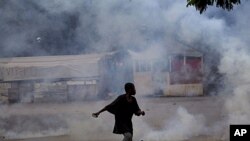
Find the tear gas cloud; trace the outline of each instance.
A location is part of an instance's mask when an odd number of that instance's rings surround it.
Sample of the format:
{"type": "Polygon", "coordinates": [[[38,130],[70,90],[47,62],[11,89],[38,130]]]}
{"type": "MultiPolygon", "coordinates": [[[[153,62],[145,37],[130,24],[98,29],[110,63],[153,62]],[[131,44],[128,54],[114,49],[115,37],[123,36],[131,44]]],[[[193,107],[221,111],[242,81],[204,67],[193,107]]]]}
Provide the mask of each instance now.
{"type": "MultiPolygon", "coordinates": [[[[219,78],[215,74],[223,75],[223,83],[216,85],[221,87],[215,91],[216,94],[227,96],[223,99],[226,116],[220,121],[216,121],[208,127],[205,123],[207,119],[201,114],[191,114],[185,107],[181,107],[174,112],[173,116],[176,119],[165,119],[166,126],[157,131],[145,121],[136,119],[141,124],[137,126],[141,131],[142,136],[146,139],[151,140],[166,140],[163,138],[170,138],[174,140],[180,140],[187,139],[198,134],[204,134],[206,135],[215,129],[217,130],[227,128],[228,124],[249,124],[250,113],[248,109],[250,102],[249,91],[249,60],[250,56],[249,51],[249,42],[250,29],[248,24],[250,19],[249,11],[250,1],[242,1],[241,5],[235,6],[233,11],[229,12],[220,9],[209,7],[205,13],[201,15],[192,7],[186,8],[186,1],[154,0],[156,1],[132,0],[123,0],[119,1],[113,0],[100,1],[96,0],[75,0],[73,3],[65,0],[22,1],[18,0],[2,0],[0,3],[0,30],[1,28],[0,39],[1,57],[72,54],[111,51],[123,48],[127,48],[134,51],[152,49],[156,46],[162,48],[175,45],[177,42],[186,46],[198,49],[204,53],[204,64],[205,78],[208,84],[217,84],[219,78]],[[143,135],[143,131],[151,133],[147,135],[143,135]],[[169,130],[168,126],[175,127],[169,130]],[[179,138],[174,138],[177,134],[179,138]]],[[[71,130],[74,138],[81,137],[88,139],[93,132],[110,132],[105,128],[112,126],[112,121],[106,118],[93,121],[88,115],[91,111],[87,111],[84,119],[71,115],[66,116],[65,121],[71,130]],[[81,136],[79,130],[85,133],[81,136]],[[85,128],[90,125],[93,128],[85,128]]],[[[106,102],[92,106],[91,109],[98,109],[106,102]]],[[[145,56],[159,56],[159,51],[154,53],[148,54],[145,56]]],[[[4,111],[3,107],[0,111],[4,111]]]]}

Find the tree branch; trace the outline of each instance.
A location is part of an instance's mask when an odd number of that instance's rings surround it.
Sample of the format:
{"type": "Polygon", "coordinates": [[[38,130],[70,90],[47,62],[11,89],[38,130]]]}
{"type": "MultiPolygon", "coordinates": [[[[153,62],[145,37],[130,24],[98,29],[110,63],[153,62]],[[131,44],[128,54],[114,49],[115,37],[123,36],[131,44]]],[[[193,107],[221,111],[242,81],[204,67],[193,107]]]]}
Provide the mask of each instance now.
{"type": "Polygon", "coordinates": [[[195,6],[196,10],[200,11],[200,15],[201,14],[207,9],[207,6],[211,6],[215,4],[213,3],[216,3],[216,7],[219,7],[225,10],[229,10],[228,11],[232,10],[234,5],[236,4],[240,4],[240,0],[187,0],[187,7],[190,6],[195,6]]]}

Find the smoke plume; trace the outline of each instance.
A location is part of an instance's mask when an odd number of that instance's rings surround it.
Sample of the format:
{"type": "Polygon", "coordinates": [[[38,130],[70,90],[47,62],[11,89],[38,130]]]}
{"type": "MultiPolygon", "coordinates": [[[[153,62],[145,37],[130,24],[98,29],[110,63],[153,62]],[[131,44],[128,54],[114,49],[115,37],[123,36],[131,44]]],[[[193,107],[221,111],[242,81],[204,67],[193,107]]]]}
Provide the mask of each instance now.
{"type": "MultiPolygon", "coordinates": [[[[241,5],[235,6],[233,11],[229,12],[218,9],[210,6],[205,13],[201,15],[194,8],[190,7],[186,8],[186,1],[158,0],[151,1],[139,0],[108,0],[104,1],[94,0],[76,0],[72,2],[65,0],[45,0],[41,1],[27,0],[25,2],[20,0],[0,0],[0,57],[32,56],[43,55],[58,55],[87,53],[111,51],[123,48],[138,51],[149,49],[154,49],[155,46],[162,48],[167,47],[173,47],[178,44],[197,49],[204,53],[204,70],[207,92],[209,94],[222,96],[224,105],[223,109],[226,114],[222,119],[215,121],[209,126],[206,124],[207,118],[201,114],[192,114],[184,107],[178,108],[172,118],[164,120],[165,126],[158,130],[148,124],[146,120],[138,121],[142,123],[141,128],[142,132],[153,131],[144,137],[147,139],[166,140],[185,140],[201,134],[209,135],[215,129],[224,129],[226,134],[229,124],[249,124],[250,113],[248,109],[250,102],[249,94],[250,90],[248,85],[250,81],[248,71],[250,67],[249,61],[250,57],[249,48],[249,42],[250,29],[248,24],[250,19],[249,11],[250,1],[242,1],[241,5]]],[[[93,132],[97,132],[101,133],[108,132],[112,129],[112,120],[106,115],[100,120],[94,120],[89,117],[91,111],[86,111],[80,116],[68,115],[60,121],[65,122],[64,128],[71,129],[66,132],[72,134],[74,138],[93,139],[93,132]],[[83,134],[79,133],[81,130],[83,134]]],[[[98,105],[92,105],[91,109],[99,109],[105,102],[98,105]]],[[[1,121],[7,120],[8,115],[1,113],[1,121]]],[[[0,122],[1,127],[7,127],[4,122],[0,122]]],[[[157,56],[159,52],[146,55],[157,56]]],[[[0,134],[8,132],[6,128],[4,131],[0,130],[0,134]]],[[[3,111],[7,108],[3,107],[0,110],[3,111]]],[[[59,115],[59,119],[63,118],[59,115]]]]}

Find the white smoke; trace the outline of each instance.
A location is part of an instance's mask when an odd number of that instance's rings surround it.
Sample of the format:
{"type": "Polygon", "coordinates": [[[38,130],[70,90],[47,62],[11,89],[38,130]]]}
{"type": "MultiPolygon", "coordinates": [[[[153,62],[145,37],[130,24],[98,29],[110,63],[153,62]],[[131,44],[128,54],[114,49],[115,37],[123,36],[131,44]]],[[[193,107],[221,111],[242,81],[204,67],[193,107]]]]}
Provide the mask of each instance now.
{"type": "Polygon", "coordinates": [[[205,127],[204,122],[205,124],[204,117],[201,115],[193,115],[188,112],[185,108],[181,107],[179,107],[177,111],[170,120],[166,121],[166,126],[165,124],[164,128],[159,131],[151,131],[147,136],[146,134],[145,140],[157,141],[172,140],[170,141],[186,140],[190,139],[192,137],[201,135],[205,130],[205,127]]]}
{"type": "MultiPolygon", "coordinates": [[[[186,1],[154,0],[156,1],[134,0],[111,0],[103,1],[95,0],[91,1],[87,0],[83,1],[78,0],[73,2],[57,0],[50,0],[33,2],[42,10],[39,13],[35,8],[29,11],[29,14],[23,14],[26,6],[23,1],[12,1],[12,6],[6,6],[7,14],[2,14],[0,22],[0,29],[6,34],[0,34],[1,48],[5,56],[14,55],[25,50],[33,50],[35,45],[32,41],[40,37],[40,44],[46,40],[41,31],[53,26],[53,32],[48,32],[52,34],[68,26],[59,15],[66,13],[72,13],[79,16],[78,24],[72,34],[74,43],[69,43],[70,46],[66,52],[76,46],[99,52],[113,50],[121,47],[126,48],[133,48],[145,49],[156,45],[164,48],[166,46],[174,46],[174,42],[180,42],[186,45],[195,47],[204,51],[211,50],[217,54],[210,53],[211,57],[207,59],[212,59],[220,55],[221,60],[215,60],[219,65],[219,72],[225,74],[226,80],[224,84],[224,88],[217,93],[227,95],[224,101],[227,116],[209,127],[204,123],[207,119],[202,115],[193,115],[183,108],[179,108],[173,118],[165,120],[166,125],[162,130],[157,130],[147,124],[147,121],[143,121],[144,132],[153,131],[144,138],[151,140],[157,139],[158,140],[166,139],[171,140],[185,140],[203,134],[212,133],[214,129],[223,129],[226,133],[228,124],[248,124],[250,115],[248,108],[250,104],[249,91],[249,71],[250,66],[249,61],[250,57],[249,52],[249,13],[249,1],[244,1],[231,12],[224,11],[210,7],[205,13],[201,15],[192,7],[186,8],[186,1]],[[12,22],[13,17],[22,19],[21,20],[12,22]],[[13,12],[16,6],[19,12],[13,12]],[[53,15],[57,15],[57,20],[53,19],[53,15]],[[222,120],[228,120],[226,124],[222,120]],[[19,17],[17,13],[21,13],[19,17]],[[24,22],[29,20],[29,23],[24,22]]],[[[104,120],[111,117],[105,116],[98,120],[92,119],[89,116],[92,111],[88,111],[81,117],[70,116],[66,120],[71,130],[71,134],[76,138],[81,138],[83,134],[86,139],[91,139],[96,132],[108,132],[113,129],[111,120],[104,120]]],[[[46,50],[40,49],[35,49],[37,54],[45,54],[46,50]]],[[[94,105],[91,109],[97,109],[101,107],[100,105],[94,105]]],[[[205,72],[210,73],[209,65],[205,68],[205,72]]],[[[53,41],[60,42],[57,38],[48,41],[53,41]]],[[[211,60],[204,60],[208,63],[213,63],[211,60]]],[[[6,107],[0,109],[5,113],[6,107]]],[[[159,53],[151,54],[153,57],[159,53]]]]}
{"type": "Polygon", "coordinates": [[[250,106],[250,99],[249,95],[250,91],[249,84],[250,80],[248,76],[249,76],[249,71],[250,66],[249,62],[250,56],[248,52],[245,48],[244,42],[239,42],[235,41],[233,45],[237,45],[235,47],[230,49],[225,52],[225,56],[222,58],[222,62],[220,68],[221,71],[227,74],[228,88],[227,86],[225,92],[229,93],[231,95],[226,101],[225,105],[228,112],[229,120],[229,124],[248,124],[250,123],[249,119],[250,115],[250,113],[247,107],[250,106]]]}

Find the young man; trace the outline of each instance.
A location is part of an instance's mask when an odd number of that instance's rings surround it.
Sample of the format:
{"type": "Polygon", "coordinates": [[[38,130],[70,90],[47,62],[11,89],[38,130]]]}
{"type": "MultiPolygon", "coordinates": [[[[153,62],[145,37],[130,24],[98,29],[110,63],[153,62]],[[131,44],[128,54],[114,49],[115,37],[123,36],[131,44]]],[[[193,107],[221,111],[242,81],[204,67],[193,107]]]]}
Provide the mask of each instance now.
{"type": "Polygon", "coordinates": [[[115,123],[113,131],[113,133],[118,134],[122,134],[125,136],[124,137],[123,141],[132,141],[133,132],[132,119],[133,114],[137,115],[138,116],[143,115],[144,117],[145,113],[145,112],[140,110],[140,109],[137,103],[136,99],[133,95],[137,94],[136,93],[135,87],[133,83],[126,83],[125,86],[125,90],[126,94],[121,95],[116,98],[113,102],[106,106],[98,112],[96,113],[92,113],[93,117],[98,117],[101,112],[107,111],[115,115],[115,123]]]}

